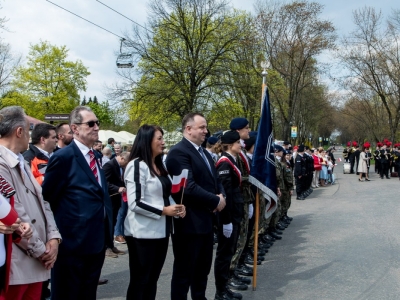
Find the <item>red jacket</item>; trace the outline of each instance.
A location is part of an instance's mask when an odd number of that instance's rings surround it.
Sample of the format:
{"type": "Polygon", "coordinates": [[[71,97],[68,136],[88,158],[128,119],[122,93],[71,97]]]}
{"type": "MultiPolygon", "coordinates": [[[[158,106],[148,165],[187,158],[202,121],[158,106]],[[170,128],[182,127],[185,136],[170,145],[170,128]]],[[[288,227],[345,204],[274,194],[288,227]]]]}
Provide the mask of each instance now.
{"type": "Polygon", "coordinates": [[[314,164],[314,170],[316,171],[320,171],[322,168],[322,166],[321,166],[319,157],[313,154],[314,164]]]}

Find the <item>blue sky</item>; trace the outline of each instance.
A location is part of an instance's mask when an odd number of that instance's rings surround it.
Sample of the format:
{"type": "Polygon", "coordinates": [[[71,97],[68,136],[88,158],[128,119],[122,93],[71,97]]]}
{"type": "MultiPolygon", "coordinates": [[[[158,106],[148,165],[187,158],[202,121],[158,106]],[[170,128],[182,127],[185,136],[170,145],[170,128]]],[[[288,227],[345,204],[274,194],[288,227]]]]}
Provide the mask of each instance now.
{"type": "MultiPolygon", "coordinates": [[[[3,40],[11,45],[13,51],[20,54],[24,57],[28,54],[30,44],[35,44],[42,40],[59,46],[66,45],[69,50],[70,59],[75,60],[80,59],[92,74],[88,77],[88,86],[87,91],[80,94],[88,97],[96,95],[100,100],[105,100],[104,89],[105,84],[111,84],[117,80],[115,62],[116,58],[115,54],[119,49],[119,42],[118,38],[66,12],[44,0],[0,0],[1,7],[0,16],[6,16],[9,20],[7,24],[9,32],[3,31],[0,36],[3,40]]],[[[350,32],[353,28],[351,16],[353,10],[366,6],[371,6],[381,10],[384,15],[388,15],[392,8],[400,9],[399,1],[389,0],[374,1],[370,0],[359,1],[355,0],[339,0],[333,1],[321,0],[317,1],[325,6],[322,17],[333,22],[340,35],[350,32]]],[[[132,23],[102,5],[94,0],[50,0],[53,2],[88,19],[97,24],[119,35],[130,30],[132,23]]],[[[146,0],[102,0],[102,2],[122,13],[141,24],[146,23],[147,13],[146,0]]],[[[231,5],[242,10],[253,11],[253,1],[233,0],[231,5]]]]}

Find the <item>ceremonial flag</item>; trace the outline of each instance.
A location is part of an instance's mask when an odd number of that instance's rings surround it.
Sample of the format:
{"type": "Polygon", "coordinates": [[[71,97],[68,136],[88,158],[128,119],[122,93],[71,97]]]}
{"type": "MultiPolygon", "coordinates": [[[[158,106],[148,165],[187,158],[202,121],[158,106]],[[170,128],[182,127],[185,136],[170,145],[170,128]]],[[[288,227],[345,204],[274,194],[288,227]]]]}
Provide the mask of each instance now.
{"type": "Polygon", "coordinates": [[[183,169],[179,175],[174,175],[172,181],[172,186],[171,193],[177,193],[180,191],[183,186],[183,189],[186,185],[186,183],[188,175],[188,169],[183,169]]]}
{"type": "Polygon", "coordinates": [[[343,160],[339,157],[338,160],[340,162],[343,160]]]}
{"type": "Polygon", "coordinates": [[[277,189],[276,170],[273,144],[274,144],[271,115],[268,89],[266,86],[264,93],[264,99],[262,108],[257,137],[254,149],[251,172],[249,177],[249,181],[261,190],[262,194],[266,200],[267,204],[265,215],[268,218],[276,210],[278,198],[277,195],[277,189]]]}

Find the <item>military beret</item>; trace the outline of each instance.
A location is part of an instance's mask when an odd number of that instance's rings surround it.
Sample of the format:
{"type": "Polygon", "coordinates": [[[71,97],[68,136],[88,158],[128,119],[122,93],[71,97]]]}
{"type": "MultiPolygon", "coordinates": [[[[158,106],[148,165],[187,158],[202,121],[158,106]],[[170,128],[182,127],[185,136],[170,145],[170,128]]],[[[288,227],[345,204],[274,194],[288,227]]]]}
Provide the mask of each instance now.
{"type": "Polygon", "coordinates": [[[240,118],[235,118],[231,120],[230,125],[230,129],[233,130],[238,130],[242,129],[248,125],[249,123],[249,121],[245,118],[238,117],[240,118]]]}
{"type": "Polygon", "coordinates": [[[304,152],[305,148],[305,146],[304,145],[300,145],[298,148],[298,152],[304,152]]]}
{"type": "Polygon", "coordinates": [[[238,132],[231,130],[233,131],[228,131],[224,133],[221,137],[221,143],[226,144],[232,144],[239,140],[240,140],[240,136],[238,132]]]}
{"type": "Polygon", "coordinates": [[[284,148],[282,146],[275,144],[274,147],[275,152],[284,152],[284,148]]]}
{"type": "Polygon", "coordinates": [[[293,153],[289,150],[285,150],[284,155],[292,154],[293,153]]]}
{"type": "Polygon", "coordinates": [[[291,144],[287,141],[285,141],[284,140],[283,145],[289,145],[291,144]]]}
{"type": "Polygon", "coordinates": [[[211,145],[215,145],[218,141],[218,138],[213,136],[212,136],[207,139],[207,143],[211,145]]]}

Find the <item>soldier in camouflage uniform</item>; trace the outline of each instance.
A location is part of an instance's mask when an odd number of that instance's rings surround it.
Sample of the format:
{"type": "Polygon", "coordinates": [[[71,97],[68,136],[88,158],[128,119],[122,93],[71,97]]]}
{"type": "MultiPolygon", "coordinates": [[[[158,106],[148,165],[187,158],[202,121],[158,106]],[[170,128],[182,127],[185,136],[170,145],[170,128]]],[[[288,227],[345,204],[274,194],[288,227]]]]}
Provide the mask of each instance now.
{"type": "Polygon", "coordinates": [[[288,209],[290,208],[291,202],[291,197],[293,193],[293,186],[294,188],[293,179],[293,172],[290,157],[291,159],[291,155],[290,151],[285,151],[284,156],[281,161],[281,164],[284,171],[283,174],[285,186],[285,189],[280,191],[282,195],[281,197],[282,213],[280,221],[282,223],[290,224],[291,218],[287,216],[288,209]]]}
{"type": "Polygon", "coordinates": [[[234,255],[232,259],[230,268],[231,272],[236,272],[241,275],[248,276],[252,276],[253,274],[252,269],[244,264],[244,258],[242,254],[246,243],[248,230],[249,219],[252,218],[254,211],[253,205],[254,197],[249,180],[250,170],[250,164],[247,158],[243,140],[245,139],[249,139],[249,123],[247,119],[243,118],[234,118],[230,124],[230,129],[238,132],[240,136],[242,145],[242,152],[238,155],[237,164],[242,176],[241,190],[243,195],[244,203],[244,216],[241,223],[239,236],[236,253],[234,255]]]}

